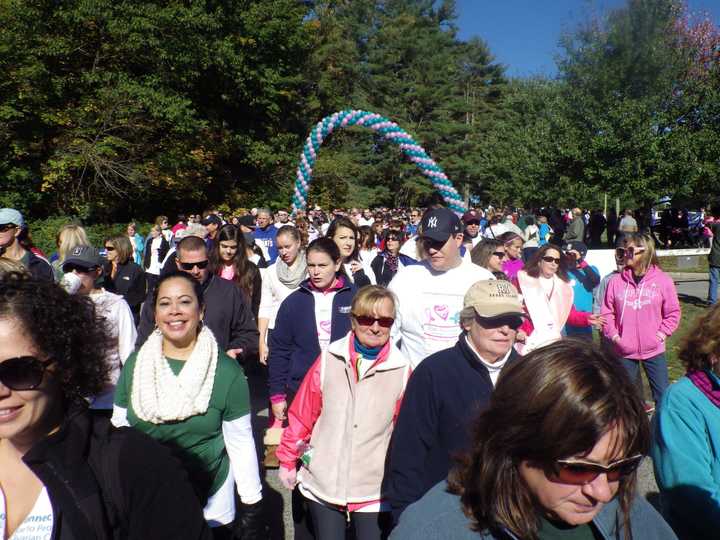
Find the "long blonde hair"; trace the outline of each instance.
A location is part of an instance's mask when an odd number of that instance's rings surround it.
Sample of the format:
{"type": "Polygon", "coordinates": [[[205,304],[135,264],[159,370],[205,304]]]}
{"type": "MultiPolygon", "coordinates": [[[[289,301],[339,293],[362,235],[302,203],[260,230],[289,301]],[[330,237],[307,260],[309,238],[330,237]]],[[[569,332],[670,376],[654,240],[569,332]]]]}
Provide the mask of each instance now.
{"type": "Polygon", "coordinates": [[[658,258],[656,252],[654,239],[650,234],[634,233],[626,233],[623,238],[623,246],[626,247],[631,243],[635,246],[644,248],[645,250],[642,254],[640,262],[640,268],[635,269],[635,275],[643,275],[646,273],[650,266],[655,266],[660,267],[658,258]]]}
{"type": "Polygon", "coordinates": [[[80,245],[90,245],[86,232],[82,226],[75,224],[68,224],[61,227],[56,238],[56,242],[58,250],[58,260],[61,264],[65,259],[71,250],[80,245]]]}

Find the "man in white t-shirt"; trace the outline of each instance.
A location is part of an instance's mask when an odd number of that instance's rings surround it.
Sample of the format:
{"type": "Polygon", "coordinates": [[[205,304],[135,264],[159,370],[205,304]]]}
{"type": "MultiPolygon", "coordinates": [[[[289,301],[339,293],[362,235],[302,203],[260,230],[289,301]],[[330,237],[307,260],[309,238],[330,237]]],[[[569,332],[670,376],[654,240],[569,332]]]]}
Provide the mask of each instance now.
{"type": "Polygon", "coordinates": [[[421,222],[421,233],[417,240],[425,254],[425,259],[421,264],[408,266],[400,269],[389,285],[389,289],[398,297],[398,306],[392,338],[399,340],[402,351],[411,361],[413,368],[429,355],[440,350],[453,346],[461,333],[460,318],[465,293],[476,281],[494,279],[490,271],[475,265],[461,257],[460,250],[463,241],[462,224],[458,216],[445,207],[427,211],[421,222]]]}

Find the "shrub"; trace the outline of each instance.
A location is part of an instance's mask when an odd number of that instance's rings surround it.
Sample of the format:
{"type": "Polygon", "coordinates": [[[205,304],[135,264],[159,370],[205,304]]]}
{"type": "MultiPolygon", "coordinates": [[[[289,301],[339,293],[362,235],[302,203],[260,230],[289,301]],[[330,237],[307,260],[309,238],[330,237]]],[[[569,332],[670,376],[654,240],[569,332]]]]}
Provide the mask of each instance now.
{"type": "MultiPolygon", "coordinates": [[[[126,222],[121,223],[85,225],[79,218],[72,216],[54,216],[41,220],[29,221],[28,223],[32,239],[35,245],[49,258],[56,250],[56,236],[62,226],[72,223],[83,225],[87,234],[91,244],[96,247],[102,247],[105,238],[111,235],[124,232],[127,226],[126,222]]],[[[144,237],[148,235],[152,224],[136,221],[139,233],[144,237]]]]}

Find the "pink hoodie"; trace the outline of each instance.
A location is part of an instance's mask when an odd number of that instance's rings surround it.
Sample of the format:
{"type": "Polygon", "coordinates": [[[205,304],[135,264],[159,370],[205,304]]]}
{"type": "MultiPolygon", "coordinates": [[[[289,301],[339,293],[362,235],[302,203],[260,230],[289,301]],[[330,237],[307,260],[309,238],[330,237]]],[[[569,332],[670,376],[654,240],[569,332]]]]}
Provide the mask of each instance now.
{"type": "Polygon", "coordinates": [[[640,360],[651,358],[665,352],[665,341],[656,336],[658,331],[668,337],[677,329],[681,314],[681,310],[673,280],[656,266],[650,266],[638,285],[634,282],[631,268],[627,268],[610,280],[607,287],[600,314],[605,318],[604,335],[611,340],[616,336],[621,337],[615,345],[615,350],[621,357],[640,360]]]}

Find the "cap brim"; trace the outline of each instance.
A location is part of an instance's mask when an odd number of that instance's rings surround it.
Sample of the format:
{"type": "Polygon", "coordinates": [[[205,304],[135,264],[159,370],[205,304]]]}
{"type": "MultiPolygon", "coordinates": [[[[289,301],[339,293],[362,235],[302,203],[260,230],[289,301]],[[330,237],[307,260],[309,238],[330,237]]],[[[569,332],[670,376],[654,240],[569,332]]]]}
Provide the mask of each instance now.
{"type": "Polygon", "coordinates": [[[497,319],[511,317],[528,318],[527,314],[523,311],[504,311],[497,313],[488,313],[480,314],[476,308],[474,308],[476,313],[478,317],[484,320],[491,321],[497,319]]]}
{"type": "Polygon", "coordinates": [[[434,241],[441,242],[445,242],[452,236],[450,233],[439,231],[431,231],[420,235],[417,237],[421,240],[427,238],[434,241]]]}
{"type": "Polygon", "coordinates": [[[96,264],[92,264],[87,261],[68,258],[63,263],[62,268],[64,272],[67,265],[72,265],[81,267],[90,270],[88,269],[101,266],[102,263],[100,262],[96,264]]]}

